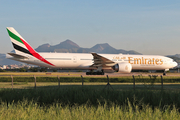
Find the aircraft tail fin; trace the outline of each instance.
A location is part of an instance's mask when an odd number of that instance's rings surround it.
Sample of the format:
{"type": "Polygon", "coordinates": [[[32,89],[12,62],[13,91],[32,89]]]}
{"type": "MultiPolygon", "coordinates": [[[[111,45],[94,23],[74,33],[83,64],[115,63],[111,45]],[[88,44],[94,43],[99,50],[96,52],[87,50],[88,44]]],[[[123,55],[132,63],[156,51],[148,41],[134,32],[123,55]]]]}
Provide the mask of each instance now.
{"type": "Polygon", "coordinates": [[[25,55],[25,54],[28,55],[26,54],[32,55],[32,53],[36,53],[35,51],[25,40],[13,27],[7,27],[7,30],[12,43],[16,54],[25,55]]]}
{"type": "Polygon", "coordinates": [[[54,65],[45,59],[31,47],[19,33],[12,27],[7,27],[7,30],[12,43],[15,51],[15,54],[9,54],[12,56],[18,58],[24,58],[29,56],[30,55],[34,57],[43,62],[52,66],[54,66],[54,65]]]}

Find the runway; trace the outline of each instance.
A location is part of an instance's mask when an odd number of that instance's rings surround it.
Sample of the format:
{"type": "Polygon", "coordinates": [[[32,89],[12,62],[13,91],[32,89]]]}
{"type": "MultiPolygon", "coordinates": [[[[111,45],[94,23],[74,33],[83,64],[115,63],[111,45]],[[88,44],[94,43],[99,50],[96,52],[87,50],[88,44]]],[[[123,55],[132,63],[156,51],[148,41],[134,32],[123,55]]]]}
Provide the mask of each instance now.
{"type": "MultiPolygon", "coordinates": [[[[125,76],[129,77],[134,75],[135,76],[151,76],[149,75],[153,76],[155,75],[159,77],[164,74],[162,73],[155,73],[139,72],[134,72],[127,74],[115,73],[106,73],[103,75],[86,75],[86,72],[0,72],[0,76],[2,77],[5,76],[9,77],[8,76],[10,77],[11,75],[14,76],[46,76],[48,77],[53,76],[51,77],[55,76],[59,76],[72,77],[82,77],[80,76],[87,77],[107,77],[107,75],[110,77],[125,77],[125,76]]],[[[166,77],[167,76],[176,77],[180,77],[180,73],[167,73],[166,77]]]]}
{"type": "MultiPolygon", "coordinates": [[[[134,76],[132,75],[137,76],[150,76],[148,75],[154,76],[152,75],[161,76],[162,75],[163,77],[163,73],[150,73],[136,72],[131,73],[127,74],[115,73],[106,73],[103,75],[86,75],[86,72],[61,72],[63,73],[58,73],[62,76],[73,76],[71,77],[75,76],[73,77],[77,76],[81,76],[81,75],[85,77],[106,77],[108,75],[110,77],[119,77],[130,76],[134,76]]],[[[180,73],[167,73],[166,77],[167,76],[179,76],[180,78],[180,73]]]]}

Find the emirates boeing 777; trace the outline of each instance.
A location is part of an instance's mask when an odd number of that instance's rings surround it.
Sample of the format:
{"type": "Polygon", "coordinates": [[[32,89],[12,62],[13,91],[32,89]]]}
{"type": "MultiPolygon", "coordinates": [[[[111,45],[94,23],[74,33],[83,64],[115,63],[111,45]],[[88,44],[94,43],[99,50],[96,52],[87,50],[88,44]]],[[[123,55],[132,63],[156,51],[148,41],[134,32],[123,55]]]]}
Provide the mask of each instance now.
{"type": "Polygon", "coordinates": [[[104,75],[105,72],[114,72],[125,73],[129,73],[133,70],[162,70],[166,71],[173,67],[177,66],[177,63],[170,58],[162,56],[154,55],[137,55],[113,54],[109,54],[87,53],[44,53],[36,52],[25,40],[13,27],[7,27],[7,30],[15,51],[15,53],[8,53],[10,56],[7,58],[22,62],[35,65],[51,68],[60,68],[81,69],[86,69],[88,70],[87,75],[104,75]]]}

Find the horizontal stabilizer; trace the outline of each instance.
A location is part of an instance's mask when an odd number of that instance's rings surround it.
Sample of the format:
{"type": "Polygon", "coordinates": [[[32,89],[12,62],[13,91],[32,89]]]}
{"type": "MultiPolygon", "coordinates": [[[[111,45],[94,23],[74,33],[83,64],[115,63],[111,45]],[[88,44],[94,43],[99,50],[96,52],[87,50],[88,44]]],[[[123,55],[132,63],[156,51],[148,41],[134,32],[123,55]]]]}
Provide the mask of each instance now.
{"type": "Polygon", "coordinates": [[[29,59],[29,58],[24,56],[13,53],[7,53],[10,55],[14,57],[14,58],[23,59],[29,59]]]}

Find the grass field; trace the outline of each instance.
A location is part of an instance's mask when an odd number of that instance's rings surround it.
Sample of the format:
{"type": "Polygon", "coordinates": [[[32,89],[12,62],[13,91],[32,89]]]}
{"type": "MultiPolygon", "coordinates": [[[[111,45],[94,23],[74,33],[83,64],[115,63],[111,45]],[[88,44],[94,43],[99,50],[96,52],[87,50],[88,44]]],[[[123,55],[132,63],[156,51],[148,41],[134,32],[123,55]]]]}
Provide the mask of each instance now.
{"type": "Polygon", "coordinates": [[[140,111],[138,107],[139,106],[133,106],[129,103],[128,105],[123,107],[117,106],[108,107],[107,105],[98,105],[97,107],[91,106],[87,104],[83,105],[77,105],[72,107],[66,106],[64,107],[60,104],[54,104],[48,107],[41,107],[36,103],[30,102],[29,104],[27,101],[23,101],[16,104],[12,104],[8,106],[8,110],[6,104],[7,103],[1,103],[0,110],[0,119],[7,119],[5,120],[12,119],[27,119],[32,120],[36,119],[41,120],[48,120],[52,119],[59,120],[77,120],[81,119],[90,120],[120,120],[118,119],[125,120],[144,120],[146,119],[151,120],[155,119],[156,120],[178,120],[180,116],[180,114],[174,106],[171,110],[168,108],[162,112],[162,110],[158,108],[153,109],[149,106],[148,105],[144,105],[140,111]]]}
{"type": "MultiPolygon", "coordinates": [[[[14,73],[10,72],[6,72],[4,73],[0,73],[0,82],[10,82],[12,81],[11,76],[12,75],[14,83],[15,82],[26,82],[26,83],[30,82],[34,82],[34,76],[36,77],[36,81],[39,82],[57,82],[59,76],[61,84],[62,83],[65,82],[65,83],[70,82],[82,82],[81,74],[83,76],[83,77],[84,82],[107,82],[107,76],[105,75],[99,75],[101,76],[95,75],[91,76],[85,75],[83,75],[82,74],[85,74],[80,72],[72,73],[42,73],[44,72],[40,73],[36,72],[35,73],[27,72],[16,72],[14,73]]],[[[147,73],[141,75],[141,74],[134,73],[130,74],[120,74],[114,73],[116,74],[109,74],[109,81],[112,83],[133,83],[133,79],[132,75],[136,76],[135,77],[135,82],[138,83],[145,83],[143,84],[150,83],[152,84],[157,83],[161,83],[161,76],[159,75],[154,75],[152,74],[150,75],[147,73]],[[118,75],[120,76],[117,76],[118,75]]],[[[163,82],[166,83],[180,83],[180,74],[178,73],[168,73],[168,76],[163,76],[163,82]]]]}
{"type": "MultiPolygon", "coordinates": [[[[154,83],[153,85],[150,83],[145,83],[147,84],[141,83],[136,83],[135,85],[135,89],[155,89],[160,90],[161,88],[161,83],[154,83]]],[[[122,90],[134,89],[133,88],[133,83],[110,83],[112,87],[112,88],[108,87],[110,88],[109,89],[122,90]]],[[[13,88],[25,89],[34,88],[35,84],[34,82],[14,82],[13,84],[13,88]]],[[[180,90],[180,83],[164,83],[163,87],[165,91],[166,90],[180,90]]],[[[102,82],[97,82],[93,83],[84,83],[83,86],[84,85],[83,87],[89,87],[89,86],[101,89],[104,89],[107,84],[108,83],[102,82]]],[[[37,82],[36,85],[37,88],[46,87],[59,87],[57,82],[37,82]]],[[[74,83],[66,83],[62,82],[64,83],[60,83],[60,87],[62,88],[67,87],[82,87],[82,84],[83,83],[78,82],[74,83]]],[[[0,88],[12,88],[12,83],[10,82],[0,82],[0,88]]]]}
{"type": "Polygon", "coordinates": [[[16,85],[22,88],[10,89],[0,89],[0,119],[74,119],[123,119],[168,119],[180,119],[179,107],[180,108],[180,90],[166,90],[143,88],[134,90],[132,89],[128,89],[126,85],[122,89],[118,89],[124,85],[113,85],[114,90],[110,89],[104,89],[104,85],[100,85],[96,83],[96,85],[87,85],[83,87],[78,83],[74,84],[69,83],[63,85],[59,88],[56,86],[40,86],[36,89],[30,87],[22,90],[23,85],[16,85]]]}
{"type": "MultiPolygon", "coordinates": [[[[163,90],[160,83],[148,83],[144,82],[140,83],[136,83],[135,90],[133,88],[133,83],[111,83],[113,89],[106,87],[105,89],[106,82],[84,82],[83,87],[81,82],[61,82],[58,88],[58,82],[36,82],[36,90],[34,87],[34,82],[25,82],[14,82],[12,90],[12,82],[0,82],[0,119],[69,119],[79,119],[121,119],[160,119],[167,120],[171,119],[176,120],[180,119],[180,83],[176,81],[176,83],[164,83],[163,90]]],[[[169,77],[179,80],[180,77],[176,76],[166,76],[169,77]]],[[[140,79],[147,78],[149,76],[144,76],[140,79]]],[[[35,75],[27,73],[22,75],[35,75]]],[[[19,73],[14,73],[14,75],[19,75],[19,73]]],[[[36,74],[41,76],[41,75],[46,73],[36,74]]],[[[97,79],[101,79],[99,76],[97,79]]],[[[127,76],[124,78],[128,78],[127,76]]]]}

